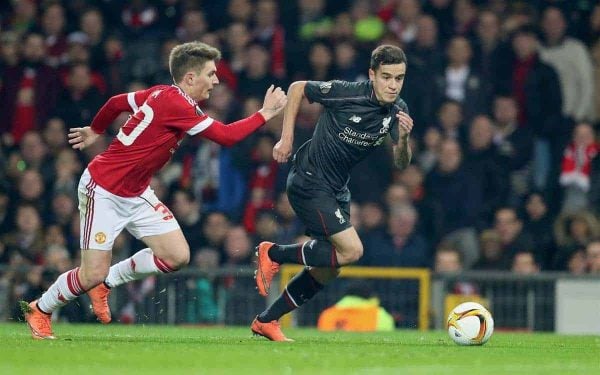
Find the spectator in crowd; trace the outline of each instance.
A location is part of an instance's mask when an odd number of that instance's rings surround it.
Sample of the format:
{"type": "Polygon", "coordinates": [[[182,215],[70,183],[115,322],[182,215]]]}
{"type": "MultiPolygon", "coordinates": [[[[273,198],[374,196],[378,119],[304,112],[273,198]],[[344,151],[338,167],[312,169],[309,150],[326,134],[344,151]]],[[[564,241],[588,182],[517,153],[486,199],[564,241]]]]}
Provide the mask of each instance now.
{"type": "Polygon", "coordinates": [[[231,224],[226,215],[220,212],[212,212],[207,214],[203,222],[202,227],[203,243],[207,246],[217,249],[221,254],[226,236],[231,224]]]}
{"type": "Polygon", "coordinates": [[[365,252],[362,264],[370,266],[421,267],[427,267],[429,264],[430,249],[427,240],[416,232],[416,226],[418,218],[417,212],[413,206],[409,205],[405,205],[394,208],[389,214],[387,221],[387,231],[365,239],[365,252]]]}
{"type": "Polygon", "coordinates": [[[300,40],[307,40],[320,39],[328,37],[332,31],[333,23],[332,19],[326,14],[326,0],[298,0],[298,32],[300,40]]]}
{"type": "Polygon", "coordinates": [[[27,131],[39,128],[48,118],[55,107],[60,90],[58,75],[55,69],[45,64],[46,51],[43,36],[34,32],[22,36],[22,54],[19,65],[5,69],[0,90],[0,113],[4,114],[0,125],[0,131],[4,143],[8,145],[19,144],[23,136],[27,131]]]}
{"type": "Polygon", "coordinates": [[[526,198],[524,208],[524,221],[523,225],[524,231],[531,234],[535,249],[539,249],[540,258],[539,263],[542,269],[549,269],[553,266],[552,262],[554,258],[555,252],[554,238],[551,229],[553,224],[551,215],[546,201],[542,193],[534,191],[529,194],[526,198]]]}
{"type": "Polygon", "coordinates": [[[439,154],[439,150],[441,142],[444,137],[441,131],[436,127],[431,126],[427,128],[423,138],[423,147],[418,154],[416,161],[421,168],[423,172],[427,173],[430,172],[437,163],[439,154]]]}
{"type": "Polygon", "coordinates": [[[448,42],[446,54],[448,60],[445,69],[434,77],[436,88],[435,94],[438,98],[437,102],[441,103],[445,100],[452,100],[457,102],[463,107],[465,120],[469,121],[488,105],[484,101],[486,97],[485,92],[485,87],[478,73],[471,67],[472,51],[472,47],[470,41],[464,36],[455,36],[448,42]]]}
{"type": "Polygon", "coordinates": [[[67,43],[65,30],[66,30],[65,8],[58,2],[50,3],[43,9],[41,21],[41,31],[45,37],[46,53],[46,63],[55,68],[67,62],[67,43]]]}
{"type": "Polygon", "coordinates": [[[586,247],[586,254],[588,265],[588,269],[590,273],[595,274],[600,273],[600,240],[594,240],[590,241],[586,247]]]}
{"type": "Polygon", "coordinates": [[[567,263],[567,270],[570,274],[575,275],[583,275],[587,273],[588,269],[588,265],[587,258],[585,250],[578,250],[571,253],[567,263]]]}
{"type": "Polygon", "coordinates": [[[456,140],[460,146],[466,144],[467,136],[467,132],[463,122],[464,118],[463,113],[463,107],[459,101],[449,99],[451,100],[445,100],[440,106],[437,115],[437,122],[436,124],[441,132],[442,138],[456,140]]]}
{"type": "Polygon", "coordinates": [[[540,51],[541,58],[555,69],[558,74],[563,98],[562,113],[571,123],[586,121],[595,117],[593,105],[594,87],[592,61],[589,51],[581,41],[566,35],[568,26],[563,12],[559,7],[550,6],[544,10],[541,20],[541,25],[544,36],[544,43],[540,51]]]}
{"type": "Polygon", "coordinates": [[[482,115],[478,115],[473,120],[469,128],[469,139],[465,157],[465,168],[471,171],[482,184],[483,194],[483,199],[476,228],[483,228],[488,226],[491,222],[495,211],[506,201],[509,191],[509,187],[506,170],[502,165],[502,160],[497,148],[493,141],[494,130],[492,122],[488,116],[482,115]]]}
{"type": "MultiPolygon", "coordinates": [[[[462,253],[450,244],[442,242],[437,248],[435,254],[434,266],[433,268],[435,272],[439,274],[458,275],[463,271],[462,253]]],[[[478,290],[477,286],[474,283],[462,280],[457,280],[449,286],[449,290],[451,293],[463,295],[470,295],[477,294],[478,290]]]]}
{"type": "Polygon", "coordinates": [[[179,189],[172,194],[172,202],[171,206],[174,214],[180,225],[182,231],[190,246],[192,253],[203,245],[201,219],[201,209],[200,205],[193,194],[189,190],[179,189]]]}
{"type": "Polygon", "coordinates": [[[224,264],[228,266],[239,265],[249,265],[253,259],[254,255],[252,251],[253,249],[251,239],[245,229],[241,226],[233,226],[227,233],[224,243],[224,252],[226,257],[224,264]]]}
{"type": "Polygon", "coordinates": [[[15,230],[2,236],[0,241],[3,245],[6,258],[11,262],[16,257],[22,259],[21,263],[28,265],[43,265],[44,261],[45,247],[42,224],[43,224],[41,215],[35,206],[29,203],[22,202],[16,207],[15,226],[15,230]]]}
{"type": "Polygon", "coordinates": [[[590,201],[588,195],[590,189],[593,160],[599,157],[600,149],[600,144],[596,141],[593,126],[588,123],[580,123],[575,126],[571,142],[564,151],[559,182],[563,189],[563,195],[562,212],[575,212],[589,207],[590,201]]]}
{"type": "Polygon", "coordinates": [[[540,267],[537,263],[533,252],[529,251],[518,251],[514,256],[512,262],[512,272],[521,275],[529,275],[536,274],[540,271],[540,267]]]}
{"type": "MultiPolygon", "coordinates": [[[[498,14],[490,9],[484,9],[479,13],[475,30],[475,38],[473,44],[474,53],[473,62],[473,68],[479,72],[485,89],[486,97],[485,102],[490,106],[493,99],[493,95],[497,92],[503,83],[499,81],[504,74],[501,73],[511,69],[510,64],[510,46],[502,39],[501,28],[501,22],[498,14]]],[[[484,108],[488,111],[492,108],[484,108]]]]}
{"type": "Polygon", "coordinates": [[[529,129],[534,137],[533,172],[533,181],[535,188],[545,190],[549,179],[554,176],[564,145],[564,139],[569,133],[569,128],[565,125],[560,109],[563,102],[563,95],[556,71],[541,60],[538,53],[539,43],[535,30],[530,26],[523,26],[516,30],[512,36],[512,45],[515,56],[513,67],[510,77],[505,77],[505,82],[514,82],[508,91],[516,99],[518,114],[517,120],[520,126],[529,129]]]}
{"type": "Polygon", "coordinates": [[[436,239],[444,239],[453,243],[463,252],[464,265],[469,268],[477,259],[479,253],[475,228],[482,205],[483,185],[471,171],[466,169],[463,161],[462,152],[457,141],[452,139],[447,139],[440,145],[440,153],[437,167],[428,174],[425,184],[425,196],[435,213],[439,232],[434,234],[436,239]]]}
{"type": "Polygon", "coordinates": [[[92,73],[89,66],[83,63],[79,63],[70,66],[67,81],[67,91],[63,92],[58,101],[57,108],[54,114],[62,119],[70,127],[91,123],[93,117],[103,103],[103,98],[97,88],[92,85],[92,73]]]}
{"type": "Polygon", "coordinates": [[[556,269],[565,269],[566,263],[573,252],[585,247],[595,238],[600,237],[600,226],[599,221],[590,211],[580,211],[572,213],[563,213],[558,216],[554,224],[554,232],[557,249],[556,255],[554,260],[556,269]]]}
{"type": "MultiPolygon", "coordinates": [[[[502,246],[502,254],[510,262],[514,257],[517,252],[524,250],[531,250],[535,248],[530,234],[523,230],[523,223],[516,209],[511,207],[501,207],[496,211],[495,216],[494,228],[499,235],[502,246]]],[[[536,249],[536,260],[541,258],[544,254],[539,254],[540,249],[536,249]]]]}
{"type": "Polygon", "coordinates": [[[532,134],[529,129],[520,125],[517,118],[518,110],[517,104],[514,98],[507,96],[497,96],[494,101],[493,107],[493,111],[495,123],[495,128],[493,140],[500,154],[502,162],[508,176],[510,187],[509,196],[506,201],[510,204],[517,205],[530,188],[530,170],[529,165],[532,158],[532,149],[533,145],[532,134]]]}
{"type": "Polygon", "coordinates": [[[477,262],[471,267],[475,270],[507,270],[509,266],[508,262],[509,258],[505,256],[501,238],[497,231],[493,229],[487,229],[482,231],[479,237],[480,252],[480,256],[477,262]]]}

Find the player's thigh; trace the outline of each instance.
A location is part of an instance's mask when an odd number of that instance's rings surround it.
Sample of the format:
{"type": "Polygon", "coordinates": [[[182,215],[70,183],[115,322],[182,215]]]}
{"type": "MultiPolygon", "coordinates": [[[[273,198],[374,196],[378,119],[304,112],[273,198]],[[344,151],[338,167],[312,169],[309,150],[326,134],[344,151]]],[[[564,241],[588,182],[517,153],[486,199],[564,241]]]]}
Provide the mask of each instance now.
{"type": "Polygon", "coordinates": [[[177,268],[188,263],[190,254],[189,246],[183,234],[177,221],[169,209],[157,198],[152,190],[149,187],[142,195],[140,199],[142,203],[130,222],[127,224],[126,229],[135,237],[141,240],[150,247],[155,255],[165,261],[171,266],[177,268]]]}
{"type": "Polygon", "coordinates": [[[78,195],[80,218],[80,249],[85,250],[90,249],[106,251],[110,252],[116,238],[126,225],[129,218],[122,213],[128,211],[127,202],[122,202],[122,199],[108,192],[96,184],[91,178],[86,170],[82,176],[78,188],[78,195]]]}
{"type": "Polygon", "coordinates": [[[161,234],[142,237],[141,240],[153,251],[154,255],[167,263],[171,267],[175,269],[181,268],[189,263],[190,255],[189,246],[180,228],[169,232],[161,234]]]}
{"type": "Polygon", "coordinates": [[[307,234],[318,239],[325,239],[335,234],[346,230],[351,227],[349,212],[345,209],[344,204],[340,204],[332,193],[316,189],[311,189],[307,186],[294,184],[289,186],[287,191],[290,204],[299,218],[307,228],[307,234]]]}

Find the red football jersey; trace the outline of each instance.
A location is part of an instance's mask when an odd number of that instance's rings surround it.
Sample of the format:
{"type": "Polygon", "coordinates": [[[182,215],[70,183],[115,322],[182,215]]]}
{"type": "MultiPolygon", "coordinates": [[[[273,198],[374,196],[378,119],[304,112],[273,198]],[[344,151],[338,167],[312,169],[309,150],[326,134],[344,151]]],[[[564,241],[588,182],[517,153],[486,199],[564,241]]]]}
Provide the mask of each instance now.
{"type": "Polygon", "coordinates": [[[186,134],[193,135],[201,133],[213,124],[214,120],[203,113],[194,100],[187,95],[177,86],[160,85],[144,90],[127,94],[127,100],[133,113],[122,127],[106,151],[96,156],[88,166],[90,173],[97,184],[115,195],[126,197],[138,196],[147,188],[154,173],[163,167],[170,159],[186,134]]]}

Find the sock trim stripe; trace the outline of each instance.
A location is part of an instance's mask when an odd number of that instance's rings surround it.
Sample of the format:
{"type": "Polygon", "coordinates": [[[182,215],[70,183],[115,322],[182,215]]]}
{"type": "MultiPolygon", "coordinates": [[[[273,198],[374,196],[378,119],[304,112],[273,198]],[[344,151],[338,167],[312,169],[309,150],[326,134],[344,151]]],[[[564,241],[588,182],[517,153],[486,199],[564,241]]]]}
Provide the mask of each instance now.
{"type": "Polygon", "coordinates": [[[153,256],[154,262],[157,267],[161,272],[166,273],[170,273],[174,271],[170,268],[170,267],[166,265],[166,263],[159,258],[154,255],[153,256]]]}
{"type": "Polygon", "coordinates": [[[77,288],[75,280],[77,269],[74,269],[67,274],[67,285],[70,292],[75,296],[81,295],[81,291],[77,288]]]}
{"type": "Polygon", "coordinates": [[[286,287],[284,291],[284,296],[286,296],[289,301],[293,306],[294,307],[298,308],[300,305],[296,303],[296,302],[291,295],[286,287]]]}

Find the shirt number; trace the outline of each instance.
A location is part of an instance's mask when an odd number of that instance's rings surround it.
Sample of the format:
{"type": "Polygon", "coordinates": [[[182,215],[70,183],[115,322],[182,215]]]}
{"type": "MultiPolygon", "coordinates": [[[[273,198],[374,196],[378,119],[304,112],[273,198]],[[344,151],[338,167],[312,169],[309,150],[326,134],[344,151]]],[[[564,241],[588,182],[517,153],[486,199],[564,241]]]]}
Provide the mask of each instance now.
{"type": "Polygon", "coordinates": [[[143,113],[144,117],[134,128],[129,135],[126,135],[121,128],[117,134],[117,138],[120,142],[126,146],[130,146],[150,124],[154,117],[154,113],[151,107],[146,103],[145,103],[138,109],[143,113]]]}

